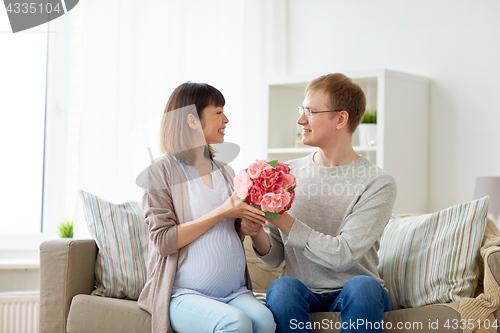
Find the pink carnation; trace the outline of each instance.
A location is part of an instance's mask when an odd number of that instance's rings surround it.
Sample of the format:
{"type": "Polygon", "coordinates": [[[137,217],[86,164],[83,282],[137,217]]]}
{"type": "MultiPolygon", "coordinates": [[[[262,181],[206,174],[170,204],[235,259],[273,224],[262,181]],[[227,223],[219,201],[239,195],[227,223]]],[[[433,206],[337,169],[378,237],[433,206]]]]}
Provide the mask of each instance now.
{"type": "Polygon", "coordinates": [[[262,171],[269,169],[273,169],[273,167],[266,162],[269,160],[257,160],[257,161],[253,163],[248,167],[247,171],[250,177],[250,178],[255,179],[259,177],[262,171]]]}
{"type": "Polygon", "coordinates": [[[286,173],[284,174],[289,174],[291,170],[290,169],[285,163],[278,163],[277,167],[276,168],[277,171],[280,171],[286,173]]]}
{"type": "Polygon", "coordinates": [[[293,175],[284,173],[286,174],[282,174],[282,179],[283,179],[282,183],[282,187],[287,190],[292,190],[295,188],[296,184],[296,179],[293,175]]]}
{"type": "Polygon", "coordinates": [[[287,206],[291,199],[289,193],[283,190],[281,190],[276,193],[270,192],[272,193],[266,193],[263,197],[261,203],[261,207],[263,211],[269,211],[275,213],[280,212],[286,206],[287,206]]]}
{"type": "Polygon", "coordinates": [[[282,211],[279,212],[280,215],[289,210],[290,209],[293,202],[295,198],[295,192],[296,191],[292,190],[287,193],[290,195],[290,200],[288,204],[284,207],[282,211]]]}
{"type": "Polygon", "coordinates": [[[247,200],[249,203],[253,203],[259,205],[260,205],[264,194],[265,194],[259,186],[257,186],[254,184],[249,191],[248,195],[247,200]]]}
{"type": "Polygon", "coordinates": [[[273,192],[281,188],[281,176],[283,175],[271,166],[271,167],[272,168],[263,170],[260,175],[255,181],[266,193],[269,192],[273,192]]]}
{"type": "Polygon", "coordinates": [[[296,178],[290,173],[290,169],[286,164],[268,160],[257,160],[246,169],[241,171],[235,178],[235,190],[238,197],[244,201],[258,205],[267,213],[273,213],[267,218],[274,218],[276,213],[281,214],[290,209],[295,197],[296,178]]]}
{"type": "Polygon", "coordinates": [[[236,195],[242,200],[243,200],[248,196],[248,192],[249,190],[252,186],[252,181],[249,176],[247,172],[243,169],[234,179],[236,195]]]}

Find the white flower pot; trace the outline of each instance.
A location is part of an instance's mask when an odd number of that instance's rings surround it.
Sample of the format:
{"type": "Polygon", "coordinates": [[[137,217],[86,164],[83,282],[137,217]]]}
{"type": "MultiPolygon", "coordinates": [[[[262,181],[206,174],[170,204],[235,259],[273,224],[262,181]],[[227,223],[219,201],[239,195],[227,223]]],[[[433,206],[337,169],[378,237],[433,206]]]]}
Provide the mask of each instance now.
{"type": "Polygon", "coordinates": [[[365,147],[376,146],[377,142],[377,124],[367,123],[362,123],[358,125],[359,142],[360,146],[365,147]]]}

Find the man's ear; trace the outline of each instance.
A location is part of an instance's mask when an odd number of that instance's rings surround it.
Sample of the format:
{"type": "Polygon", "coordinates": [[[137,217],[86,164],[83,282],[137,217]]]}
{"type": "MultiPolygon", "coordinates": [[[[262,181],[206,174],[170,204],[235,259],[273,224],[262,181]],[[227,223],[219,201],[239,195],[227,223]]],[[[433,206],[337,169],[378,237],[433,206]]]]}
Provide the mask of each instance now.
{"type": "Polygon", "coordinates": [[[339,130],[347,126],[349,118],[349,113],[346,111],[344,110],[339,112],[339,116],[337,119],[337,129],[339,130]]]}
{"type": "Polygon", "coordinates": [[[187,123],[190,128],[194,130],[198,129],[197,128],[197,124],[196,119],[193,114],[189,113],[187,116],[187,123]]]}

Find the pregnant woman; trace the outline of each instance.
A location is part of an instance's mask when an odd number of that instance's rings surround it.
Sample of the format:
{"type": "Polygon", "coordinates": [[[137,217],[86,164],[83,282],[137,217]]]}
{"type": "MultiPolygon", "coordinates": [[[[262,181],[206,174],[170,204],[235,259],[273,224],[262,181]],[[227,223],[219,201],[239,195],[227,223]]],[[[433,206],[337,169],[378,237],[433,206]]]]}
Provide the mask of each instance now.
{"type": "Polygon", "coordinates": [[[274,332],[276,326],[271,312],[253,296],[242,243],[243,236],[240,232],[241,219],[264,225],[266,219],[263,212],[239,200],[233,193],[234,172],[229,166],[214,159],[214,152],[210,144],[223,142],[228,120],[224,113],[225,99],[219,91],[208,84],[187,82],[176,88],[169,99],[162,120],[160,136],[161,149],[164,154],[150,164],[144,185],[143,208],[149,231],[149,249],[148,278],[138,302],[142,309],[152,314],[152,333],[220,332],[274,332]]]}

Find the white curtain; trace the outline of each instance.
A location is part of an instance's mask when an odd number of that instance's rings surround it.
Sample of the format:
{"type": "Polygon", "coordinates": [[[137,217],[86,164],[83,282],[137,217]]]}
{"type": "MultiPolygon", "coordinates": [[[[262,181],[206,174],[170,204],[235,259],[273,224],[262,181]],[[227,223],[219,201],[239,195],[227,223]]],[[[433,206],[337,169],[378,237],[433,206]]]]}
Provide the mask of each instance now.
{"type": "Polygon", "coordinates": [[[110,1],[85,0],[80,2],[72,11],[50,23],[49,48],[46,174],[44,221],[46,232],[55,232],[54,225],[64,218],[75,218],[75,236],[86,237],[87,233],[77,192],[81,189],[116,203],[132,200],[141,201],[142,191],[135,184],[135,177],[149,164],[148,145],[155,151],[159,120],[171,92],[180,84],[188,80],[208,83],[219,89],[226,98],[226,113],[229,119],[226,141],[237,143],[243,151],[231,165],[237,170],[265,154],[262,125],[264,114],[261,96],[263,71],[262,26],[260,19],[263,9],[261,1],[248,2],[244,0],[193,1],[110,1]]]}

